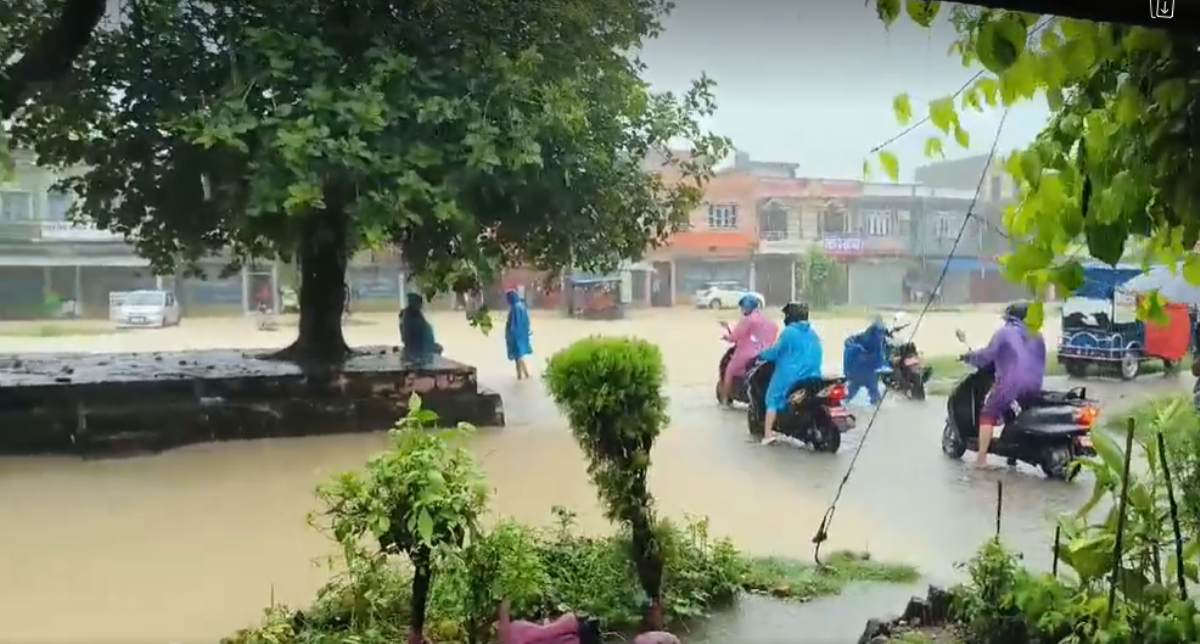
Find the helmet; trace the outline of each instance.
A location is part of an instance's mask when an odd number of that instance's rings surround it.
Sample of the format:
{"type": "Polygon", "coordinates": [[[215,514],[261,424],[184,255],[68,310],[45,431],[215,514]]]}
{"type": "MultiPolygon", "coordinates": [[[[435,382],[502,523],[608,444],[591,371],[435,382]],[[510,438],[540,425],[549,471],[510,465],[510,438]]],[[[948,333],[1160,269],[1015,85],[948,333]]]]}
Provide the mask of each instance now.
{"type": "Polygon", "coordinates": [[[1004,311],[1004,318],[1011,319],[1022,322],[1026,320],[1029,310],[1030,304],[1026,301],[1018,301],[1009,304],[1004,311]]]}
{"type": "Polygon", "coordinates": [[[784,325],[809,320],[809,309],[808,305],[803,303],[794,301],[789,303],[783,307],[782,311],[784,315],[784,325]]]}
{"type": "Polygon", "coordinates": [[[907,324],[907,313],[903,311],[898,311],[892,316],[891,325],[894,328],[903,326],[907,324]]]}
{"type": "Polygon", "coordinates": [[[748,314],[750,312],[758,308],[762,305],[762,302],[758,296],[751,294],[746,294],[739,300],[738,305],[743,312],[748,314]]]}

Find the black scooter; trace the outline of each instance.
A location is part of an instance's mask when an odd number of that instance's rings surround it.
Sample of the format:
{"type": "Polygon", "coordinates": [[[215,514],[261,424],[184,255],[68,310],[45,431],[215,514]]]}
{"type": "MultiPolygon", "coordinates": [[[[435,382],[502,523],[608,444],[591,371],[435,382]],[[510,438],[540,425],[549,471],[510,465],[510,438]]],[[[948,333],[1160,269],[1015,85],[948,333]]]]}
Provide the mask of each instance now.
{"type": "Polygon", "coordinates": [[[913,400],[926,400],[926,385],[933,373],[932,367],[923,365],[918,350],[913,342],[893,343],[894,335],[904,327],[888,331],[886,342],[886,354],[892,369],[891,372],[881,374],[881,382],[887,387],[913,400]]]}
{"type": "MultiPolygon", "coordinates": [[[[827,377],[798,383],[789,392],[789,404],[787,410],[777,416],[775,431],[810,445],[818,452],[835,453],[840,449],[841,434],[856,427],[856,418],[843,406],[847,393],[844,377],[827,377]]],[[[757,361],[747,372],[746,387],[749,404],[747,419],[748,430],[752,437],[760,439],[764,436],[765,395],[775,368],[774,362],[757,361]]]]}
{"type": "MultiPolygon", "coordinates": [[[[1095,401],[1087,398],[1085,387],[1077,387],[1065,392],[1043,391],[1037,396],[1017,405],[1006,415],[1003,430],[990,444],[988,452],[1007,459],[1010,467],[1021,461],[1039,467],[1049,479],[1071,481],[1079,470],[1073,463],[1078,459],[1096,456],[1090,433],[1099,415],[1095,401]]],[[[942,450],[949,457],[959,459],[968,451],[978,451],[978,419],[983,402],[995,381],[994,368],[976,369],[963,377],[955,386],[947,401],[947,419],[942,438],[942,450]]],[[[955,335],[966,345],[965,334],[959,329],[955,335]]]]}
{"type": "MultiPolygon", "coordinates": [[[[715,390],[716,398],[719,403],[725,403],[724,394],[722,385],[724,381],[725,373],[732,358],[736,347],[732,346],[726,350],[719,363],[718,368],[718,377],[715,390]]],[[[746,381],[746,375],[738,378],[734,380],[732,397],[733,401],[748,404],[749,400],[746,381]]]]}

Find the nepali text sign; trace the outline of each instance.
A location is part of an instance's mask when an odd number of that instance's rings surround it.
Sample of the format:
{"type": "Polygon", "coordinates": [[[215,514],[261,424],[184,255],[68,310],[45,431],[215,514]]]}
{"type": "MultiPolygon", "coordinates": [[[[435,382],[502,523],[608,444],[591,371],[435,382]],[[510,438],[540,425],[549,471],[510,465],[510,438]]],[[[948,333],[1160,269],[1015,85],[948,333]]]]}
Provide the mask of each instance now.
{"type": "Polygon", "coordinates": [[[864,241],[861,237],[853,236],[827,236],[822,239],[823,248],[826,253],[836,256],[854,256],[863,254],[865,250],[865,245],[864,241]]]}

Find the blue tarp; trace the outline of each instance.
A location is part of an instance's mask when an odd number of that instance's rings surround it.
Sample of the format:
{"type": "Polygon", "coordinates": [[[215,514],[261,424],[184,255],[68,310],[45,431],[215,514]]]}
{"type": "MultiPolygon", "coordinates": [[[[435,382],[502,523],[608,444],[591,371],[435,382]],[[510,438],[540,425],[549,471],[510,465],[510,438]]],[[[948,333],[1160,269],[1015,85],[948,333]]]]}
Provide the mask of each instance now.
{"type": "Polygon", "coordinates": [[[984,271],[995,271],[999,269],[999,265],[992,261],[969,257],[950,257],[946,263],[946,271],[950,273],[984,271]]]}
{"type": "Polygon", "coordinates": [[[1129,265],[1120,265],[1116,268],[1101,264],[1084,265],[1084,285],[1071,295],[1077,297],[1095,299],[1112,299],[1116,288],[1134,278],[1142,272],[1140,267],[1129,265]]]}

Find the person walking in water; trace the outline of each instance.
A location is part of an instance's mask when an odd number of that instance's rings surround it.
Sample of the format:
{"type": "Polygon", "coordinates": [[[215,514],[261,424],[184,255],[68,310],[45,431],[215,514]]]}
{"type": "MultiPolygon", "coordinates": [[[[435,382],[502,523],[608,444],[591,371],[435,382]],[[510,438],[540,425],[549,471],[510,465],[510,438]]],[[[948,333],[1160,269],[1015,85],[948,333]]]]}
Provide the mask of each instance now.
{"type": "Polygon", "coordinates": [[[525,357],[532,355],[531,338],[531,323],[526,305],[518,292],[515,288],[511,288],[506,291],[505,295],[509,308],[505,329],[505,339],[508,359],[515,363],[518,380],[531,378],[525,357]]]}
{"type": "Polygon", "coordinates": [[[843,370],[849,384],[847,400],[853,402],[864,388],[867,392],[869,402],[872,407],[878,406],[882,400],[879,378],[879,370],[887,364],[885,353],[886,328],[881,317],[877,315],[866,330],[849,336],[844,343],[843,370]]]}

